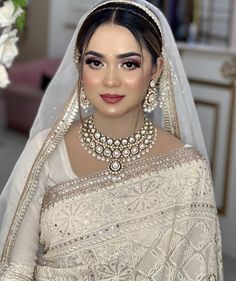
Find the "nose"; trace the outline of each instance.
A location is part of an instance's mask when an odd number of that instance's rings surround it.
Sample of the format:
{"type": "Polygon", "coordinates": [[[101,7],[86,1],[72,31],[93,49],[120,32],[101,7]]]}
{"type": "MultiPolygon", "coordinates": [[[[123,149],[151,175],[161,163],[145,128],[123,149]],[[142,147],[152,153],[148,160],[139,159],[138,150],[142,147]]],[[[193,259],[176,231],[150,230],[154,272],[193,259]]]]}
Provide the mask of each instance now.
{"type": "Polygon", "coordinates": [[[118,87],[121,85],[121,81],[119,75],[118,70],[115,69],[115,67],[111,67],[106,71],[104,79],[104,86],[111,88],[118,87]]]}

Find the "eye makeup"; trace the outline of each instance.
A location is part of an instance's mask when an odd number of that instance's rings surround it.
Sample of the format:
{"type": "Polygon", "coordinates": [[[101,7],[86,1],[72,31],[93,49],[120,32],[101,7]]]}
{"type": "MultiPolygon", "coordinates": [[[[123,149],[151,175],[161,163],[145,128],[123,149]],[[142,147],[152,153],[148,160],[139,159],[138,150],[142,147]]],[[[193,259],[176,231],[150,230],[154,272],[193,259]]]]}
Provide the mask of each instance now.
{"type": "MultiPolygon", "coordinates": [[[[140,68],[142,63],[141,60],[140,56],[133,53],[128,53],[126,54],[117,56],[117,58],[122,62],[119,62],[120,67],[124,68],[128,70],[137,69],[135,68],[140,68]],[[133,58],[131,57],[129,56],[133,56],[133,58]],[[138,58],[135,58],[136,57],[138,58]]],[[[95,53],[100,55],[98,56],[91,56],[91,54],[89,51],[89,55],[87,52],[84,62],[85,60],[85,64],[86,64],[93,68],[98,68],[103,64],[101,60],[104,57],[98,53],[95,53]]]]}
{"type": "Polygon", "coordinates": [[[142,67],[141,66],[141,61],[140,61],[133,59],[128,59],[122,62],[122,67],[125,67],[125,69],[130,70],[138,68],[142,67]]]}
{"type": "Polygon", "coordinates": [[[87,57],[89,58],[85,58],[85,64],[90,66],[91,68],[95,68],[95,69],[100,67],[102,64],[101,60],[97,58],[93,57],[87,57]]]}

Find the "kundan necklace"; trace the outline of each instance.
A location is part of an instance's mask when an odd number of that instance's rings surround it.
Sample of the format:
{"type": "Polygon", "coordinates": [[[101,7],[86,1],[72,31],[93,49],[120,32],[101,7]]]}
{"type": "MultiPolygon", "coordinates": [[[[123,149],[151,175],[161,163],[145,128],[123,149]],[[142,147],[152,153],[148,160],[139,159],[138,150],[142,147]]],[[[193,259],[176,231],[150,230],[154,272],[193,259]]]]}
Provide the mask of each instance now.
{"type": "Polygon", "coordinates": [[[81,127],[80,132],[81,141],[82,145],[91,155],[99,160],[106,161],[108,162],[108,166],[106,172],[107,176],[113,181],[119,181],[123,176],[122,172],[123,168],[123,164],[139,158],[146,153],[147,153],[154,143],[156,139],[157,135],[157,129],[153,126],[152,122],[145,117],[144,124],[139,131],[132,135],[125,138],[116,139],[108,137],[103,134],[96,129],[94,125],[93,116],[91,116],[84,121],[81,127]]]}

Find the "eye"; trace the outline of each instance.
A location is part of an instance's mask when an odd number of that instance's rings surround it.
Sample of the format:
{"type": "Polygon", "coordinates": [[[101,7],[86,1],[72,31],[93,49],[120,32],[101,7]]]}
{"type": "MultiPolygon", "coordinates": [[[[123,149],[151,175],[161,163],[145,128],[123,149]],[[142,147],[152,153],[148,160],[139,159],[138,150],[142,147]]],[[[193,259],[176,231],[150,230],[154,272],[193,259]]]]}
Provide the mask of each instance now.
{"type": "Polygon", "coordinates": [[[126,69],[128,70],[132,70],[140,67],[140,63],[135,61],[129,61],[131,60],[123,62],[122,66],[126,69]]]}
{"type": "Polygon", "coordinates": [[[85,63],[91,67],[93,69],[97,69],[101,67],[103,65],[101,61],[95,58],[89,58],[85,60],[85,63]]]}

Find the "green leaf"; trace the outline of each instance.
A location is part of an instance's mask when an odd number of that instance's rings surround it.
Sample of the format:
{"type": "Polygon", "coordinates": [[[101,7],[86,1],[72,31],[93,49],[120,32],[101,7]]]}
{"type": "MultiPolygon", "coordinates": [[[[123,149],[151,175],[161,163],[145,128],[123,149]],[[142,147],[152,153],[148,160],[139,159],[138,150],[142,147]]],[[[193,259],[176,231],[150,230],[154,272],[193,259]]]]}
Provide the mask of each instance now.
{"type": "Polygon", "coordinates": [[[27,5],[27,0],[11,0],[15,7],[15,9],[21,8],[22,10],[23,8],[23,11],[21,15],[17,18],[15,24],[16,28],[20,31],[23,31],[25,23],[26,16],[25,11],[25,9],[27,5]]]}
{"type": "Polygon", "coordinates": [[[23,31],[24,29],[25,22],[26,16],[25,12],[23,12],[16,20],[15,24],[17,29],[20,31],[23,31]]]}
{"type": "Polygon", "coordinates": [[[16,8],[21,7],[21,8],[25,8],[27,5],[27,1],[25,0],[12,0],[13,3],[16,8]]]}

